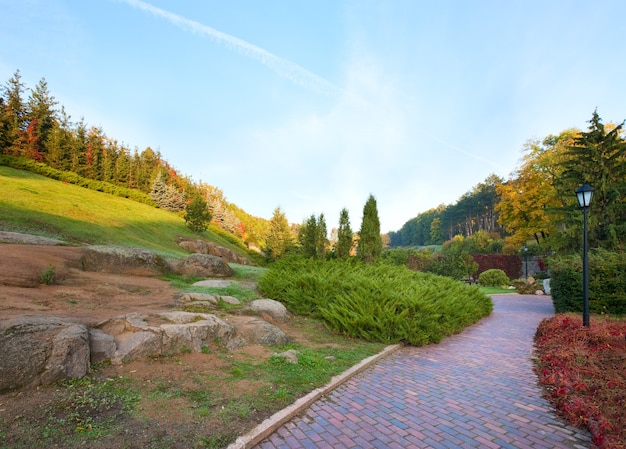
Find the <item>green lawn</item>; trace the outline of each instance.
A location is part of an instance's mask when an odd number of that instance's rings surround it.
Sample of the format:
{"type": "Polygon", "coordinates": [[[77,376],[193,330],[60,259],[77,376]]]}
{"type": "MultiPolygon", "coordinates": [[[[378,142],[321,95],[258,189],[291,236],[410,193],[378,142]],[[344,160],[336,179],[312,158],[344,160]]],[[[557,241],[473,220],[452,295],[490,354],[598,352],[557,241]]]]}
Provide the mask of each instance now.
{"type": "MultiPolygon", "coordinates": [[[[113,244],[131,247],[140,247],[150,249],[163,256],[178,257],[188,253],[176,244],[181,237],[188,238],[196,238],[200,235],[191,232],[185,225],[184,219],[177,214],[152,207],[141,203],[54,180],[29,172],[0,166],[0,230],[30,233],[60,239],[72,244],[113,244]]],[[[242,253],[239,248],[217,235],[207,231],[201,234],[203,238],[242,253]]]]}

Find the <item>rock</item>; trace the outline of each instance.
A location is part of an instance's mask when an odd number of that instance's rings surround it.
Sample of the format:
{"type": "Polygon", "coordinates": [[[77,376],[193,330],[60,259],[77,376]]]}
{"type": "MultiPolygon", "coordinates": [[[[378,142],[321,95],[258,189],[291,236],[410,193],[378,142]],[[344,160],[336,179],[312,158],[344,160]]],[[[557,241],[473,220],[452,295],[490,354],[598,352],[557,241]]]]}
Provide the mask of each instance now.
{"type": "Polygon", "coordinates": [[[535,291],[535,295],[537,295],[541,296],[545,294],[546,293],[542,292],[544,291],[539,289],[535,291]]]}
{"type": "Polygon", "coordinates": [[[117,348],[111,360],[112,364],[120,365],[126,361],[160,355],[162,347],[162,330],[159,328],[136,332],[128,332],[120,334],[115,337],[115,341],[117,348]]]}
{"type": "Polygon", "coordinates": [[[110,335],[115,336],[129,332],[134,332],[147,330],[149,326],[144,319],[139,313],[134,312],[107,320],[97,325],[96,328],[110,335]]]}
{"type": "Polygon", "coordinates": [[[229,317],[229,321],[233,322],[238,331],[245,339],[250,344],[254,344],[278,346],[289,343],[289,337],[281,329],[274,325],[269,323],[262,319],[257,317],[234,317],[229,317]]]}
{"type": "Polygon", "coordinates": [[[180,303],[197,302],[210,303],[217,306],[218,300],[214,295],[202,293],[183,293],[178,299],[180,303]]]}
{"type": "Polygon", "coordinates": [[[201,254],[192,254],[182,261],[174,264],[174,271],[180,275],[187,276],[218,277],[229,277],[235,274],[233,269],[222,259],[216,256],[201,254]]]}
{"type": "Polygon", "coordinates": [[[90,357],[91,363],[98,363],[112,359],[117,348],[114,337],[106,333],[99,329],[89,329],[90,347],[90,357]]]}
{"type": "Polygon", "coordinates": [[[245,340],[241,336],[238,331],[232,324],[228,323],[214,315],[210,314],[183,312],[169,312],[159,314],[162,317],[176,324],[166,324],[160,325],[164,332],[163,339],[163,348],[164,354],[168,354],[180,352],[181,347],[186,347],[194,351],[199,352],[203,346],[217,343],[225,347],[230,351],[238,349],[246,344],[245,340]]]}
{"type": "Polygon", "coordinates": [[[208,280],[199,281],[192,284],[193,286],[213,288],[223,288],[228,287],[232,285],[232,281],[228,280],[216,279],[206,279],[208,280]]]}
{"type": "Polygon", "coordinates": [[[277,322],[286,322],[289,317],[289,312],[283,304],[277,301],[270,299],[257,299],[259,300],[254,300],[247,304],[243,311],[251,311],[262,316],[267,314],[273,320],[277,322]]]}
{"type": "Polygon", "coordinates": [[[164,259],[152,252],[144,249],[113,246],[89,246],[85,250],[81,258],[81,263],[83,270],[88,271],[115,273],[121,274],[141,276],[152,276],[165,274],[169,271],[169,267],[167,263],[164,259]]]}
{"type": "Polygon", "coordinates": [[[283,358],[288,362],[293,364],[297,364],[298,363],[298,359],[297,357],[298,351],[294,350],[295,349],[291,349],[281,353],[273,353],[271,357],[283,358]]]}
{"type": "Polygon", "coordinates": [[[87,372],[89,365],[89,336],[87,328],[82,325],[72,323],[60,318],[44,316],[25,316],[0,323],[0,391],[6,391],[27,387],[50,384],[60,380],[84,376],[87,372]]]}
{"type": "Polygon", "coordinates": [[[248,265],[250,264],[249,260],[243,257],[231,250],[213,243],[202,240],[184,240],[179,243],[180,246],[188,251],[193,253],[214,255],[221,258],[226,261],[241,264],[248,265]]]}
{"type": "Polygon", "coordinates": [[[85,326],[77,324],[72,324],[60,330],[52,339],[52,350],[40,379],[41,385],[49,385],[61,380],[82,377],[86,374],[89,368],[90,359],[89,336],[88,330],[85,326]]]}
{"type": "Polygon", "coordinates": [[[235,297],[229,296],[218,296],[219,300],[220,300],[229,304],[236,305],[237,305],[241,304],[240,300],[235,297]]]}
{"type": "Polygon", "coordinates": [[[27,234],[19,233],[12,232],[0,231],[0,243],[17,244],[42,245],[47,246],[54,246],[65,245],[65,242],[60,240],[27,234]]]}
{"type": "Polygon", "coordinates": [[[552,294],[551,293],[550,280],[549,278],[543,280],[543,286],[544,292],[548,295],[552,294]]]}

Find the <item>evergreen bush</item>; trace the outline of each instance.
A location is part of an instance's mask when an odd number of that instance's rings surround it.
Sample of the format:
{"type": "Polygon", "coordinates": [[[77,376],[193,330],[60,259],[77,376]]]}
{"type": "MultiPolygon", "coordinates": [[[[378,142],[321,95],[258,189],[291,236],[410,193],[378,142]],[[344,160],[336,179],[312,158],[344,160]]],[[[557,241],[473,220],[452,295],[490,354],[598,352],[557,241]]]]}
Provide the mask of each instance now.
{"type": "Polygon", "coordinates": [[[416,272],[402,266],[394,266],[388,263],[363,263],[356,259],[323,261],[298,257],[288,257],[273,263],[257,284],[262,295],[282,301],[291,312],[301,315],[311,315],[323,319],[329,329],[347,335],[387,343],[407,342],[416,346],[440,341],[443,337],[457,332],[492,312],[492,301],[475,287],[448,278],[427,273],[416,272]]]}
{"type": "MultiPolygon", "coordinates": [[[[613,252],[601,249],[596,249],[589,252],[589,309],[591,313],[626,314],[626,252],[613,252]]],[[[583,293],[582,280],[582,261],[580,256],[570,256],[566,257],[554,257],[549,260],[551,275],[550,287],[556,313],[573,312],[582,312],[583,305],[582,300],[583,293]]]]}
{"type": "Polygon", "coordinates": [[[504,271],[500,269],[488,269],[480,274],[478,279],[479,285],[487,287],[503,287],[509,285],[510,280],[504,271]]]}

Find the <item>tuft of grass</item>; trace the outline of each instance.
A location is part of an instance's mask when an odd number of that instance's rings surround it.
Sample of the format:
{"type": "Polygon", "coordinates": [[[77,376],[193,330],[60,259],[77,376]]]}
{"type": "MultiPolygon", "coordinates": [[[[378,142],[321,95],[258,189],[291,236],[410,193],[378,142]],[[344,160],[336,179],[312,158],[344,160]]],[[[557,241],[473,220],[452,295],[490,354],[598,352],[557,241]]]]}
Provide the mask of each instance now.
{"type": "Polygon", "coordinates": [[[41,276],[42,282],[47,285],[51,285],[55,283],[56,279],[56,269],[54,265],[48,265],[48,267],[44,271],[41,276]]]}

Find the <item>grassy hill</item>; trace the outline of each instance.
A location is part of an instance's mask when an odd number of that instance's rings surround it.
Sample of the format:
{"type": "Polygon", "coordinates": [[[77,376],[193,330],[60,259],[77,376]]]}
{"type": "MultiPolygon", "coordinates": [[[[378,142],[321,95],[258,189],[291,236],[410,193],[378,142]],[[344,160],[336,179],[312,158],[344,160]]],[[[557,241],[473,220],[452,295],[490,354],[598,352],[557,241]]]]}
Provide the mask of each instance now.
{"type": "Polygon", "coordinates": [[[126,199],[53,180],[30,172],[0,166],[0,230],[27,233],[60,239],[71,244],[111,244],[149,249],[163,256],[180,257],[188,253],[177,245],[180,238],[202,238],[246,255],[245,251],[218,234],[208,231],[199,235],[191,232],[185,225],[184,219],[177,214],[126,199]]]}

